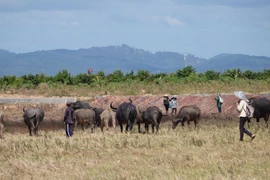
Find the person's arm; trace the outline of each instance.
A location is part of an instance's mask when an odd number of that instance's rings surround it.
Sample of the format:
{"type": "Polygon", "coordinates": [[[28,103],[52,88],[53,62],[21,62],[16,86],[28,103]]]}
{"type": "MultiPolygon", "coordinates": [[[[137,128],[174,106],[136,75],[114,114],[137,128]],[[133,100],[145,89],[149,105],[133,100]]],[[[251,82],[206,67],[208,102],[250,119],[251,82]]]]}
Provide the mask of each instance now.
{"type": "Polygon", "coordinates": [[[66,108],[64,116],[64,122],[67,118],[68,114],[68,110],[66,108]]]}
{"type": "Polygon", "coordinates": [[[237,103],[237,110],[240,111],[243,109],[243,100],[241,100],[241,101],[237,103]]]}

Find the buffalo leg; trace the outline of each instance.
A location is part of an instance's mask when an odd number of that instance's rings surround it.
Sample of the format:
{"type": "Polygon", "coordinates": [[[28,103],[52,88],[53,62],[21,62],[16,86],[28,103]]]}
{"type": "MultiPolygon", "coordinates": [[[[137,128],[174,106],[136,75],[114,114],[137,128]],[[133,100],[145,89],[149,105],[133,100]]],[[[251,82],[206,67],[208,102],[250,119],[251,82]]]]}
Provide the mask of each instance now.
{"type": "Polygon", "coordinates": [[[152,133],[154,133],[155,124],[152,124],[152,133]]]}
{"type": "Polygon", "coordinates": [[[126,132],[130,131],[129,130],[129,123],[127,123],[126,126],[125,130],[126,128],[126,132]]]}
{"type": "Polygon", "coordinates": [[[260,118],[257,117],[256,119],[257,125],[258,129],[259,127],[259,123],[260,119],[259,121],[260,118]]]}
{"type": "Polygon", "coordinates": [[[2,138],[3,130],[4,130],[4,126],[1,122],[0,125],[0,138],[2,138]]]}
{"type": "Polygon", "coordinates": [[[140,127],[140,123],[137,123],[138,127],[138,133],[141,133],[140,127]]]}
{"type": "Polygon", "coordinates": [[[248,123],[248,127],[250,130],[250,125],[251,121],[249,117],[247,121],[248,123]]]}
{"type": "Polygon", "coordinates": [[[145,123],[145,129],[148,134],[149,132],[149,127],[148,123],[145,123]]]}
{"type": "Polygon", "coordinates": [[[34,131],[35,135],[38,135],[39,126],[40,122],[40,120],[38,120],[35,125],[34,131]]]}
{"type": "Polygon", "coordinates": [[[34,124],[33,120],[31,120],[28,125],[29,131],[30,136],[32,136],[34,131],[34,124]]]}
{"type": "Polygon", "coordinates": [[[91,126],[91,133],[94,133],[95,125],[93,123],[91,126]]]}
{"type": "Polygon", "coordinates": [[[122,134],[123,130],[123,126],[120,122],[119,124],[121,132],[122,134]]]}
{"type": "Polygon", "coordinates": [[[32,127],[27,127],[29,128],[29,133],[31,137],[33,134],[34,128],[32,127]]]}
{"type": "Polygon", "coordinates": [[[128,123],[129,131],[131,132],[133,128],[133,122],[132,124],[129,120],[128,123]]]}
{"type": "Polygon", "coordinates": [[[269,113],[267,113],[264,118],[265,122],[265,127],[268,128],[268,125],[269,113]]]}
{"type": "Polygon", "coordinates": [[[81,127],[84,132],[85,128],[84,123],[82,123],[81,126],[81,127]]]}

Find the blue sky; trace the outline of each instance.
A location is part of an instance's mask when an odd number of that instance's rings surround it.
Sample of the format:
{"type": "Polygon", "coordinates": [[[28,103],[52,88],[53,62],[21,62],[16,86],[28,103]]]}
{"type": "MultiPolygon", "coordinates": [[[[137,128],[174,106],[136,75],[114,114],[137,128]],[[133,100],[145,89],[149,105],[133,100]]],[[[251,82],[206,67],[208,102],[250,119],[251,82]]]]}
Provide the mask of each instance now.
{"type": "Polygon", "coordinates": [[[181,53],[191,53],[198,57],[209,58],[221,53],[237,53],[270,57],[270,0],[95,0],[10,0],[0,0],[0,49],[4,49],[12,52],[19,53],[30,52],[40,50],[63,49],[75,49],[125,44],[132,47],[149,51],[154,53],[158,51],[171,51],[181,53]]]}

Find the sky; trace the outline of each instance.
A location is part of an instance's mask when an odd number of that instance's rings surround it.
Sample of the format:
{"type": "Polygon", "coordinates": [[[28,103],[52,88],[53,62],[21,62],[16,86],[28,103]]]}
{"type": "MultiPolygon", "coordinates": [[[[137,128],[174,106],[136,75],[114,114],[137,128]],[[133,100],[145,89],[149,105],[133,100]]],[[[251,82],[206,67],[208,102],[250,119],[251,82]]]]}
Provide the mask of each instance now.
{"type": "Polygon", "coordinates": [[[259,56],[266,56],[270,57],[270,0],[90,0],[0,0],[0,49],[2,49],[17,53],[24,53],[42,50],[65,49],[75,50],[85,48],[111,46],[124,44],[136,48],[145,50],[154,53],[158,51],[166,51],[177,52],[182,54],[189,53],[202,58],[210,58],[221,53],[245,54],[259,56]]]}

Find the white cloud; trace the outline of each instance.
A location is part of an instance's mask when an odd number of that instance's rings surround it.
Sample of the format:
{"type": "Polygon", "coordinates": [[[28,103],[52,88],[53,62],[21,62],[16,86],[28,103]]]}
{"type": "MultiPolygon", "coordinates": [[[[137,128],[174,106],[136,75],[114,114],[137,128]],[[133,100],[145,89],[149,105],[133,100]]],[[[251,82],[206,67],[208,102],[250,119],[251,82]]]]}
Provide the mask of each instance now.
{"type": "Polygon", "coordinates": [[[175,18],[168,16],[161,16],[163,17],[157,16],[153,16],[149,18],[151,22],[158,24],[164,24],[174,27],[183,27],[184,25],[184,23],[179,20],[176,18],[175,18]]]}
{"type": "Polygon", "coordinates": [[[182,27],[184,24],[180,21],[178,19],[167,16],[168,17],[164,17],[165,20],[169,25],[173,26],[182,27]]]}

